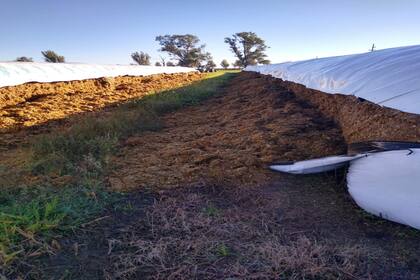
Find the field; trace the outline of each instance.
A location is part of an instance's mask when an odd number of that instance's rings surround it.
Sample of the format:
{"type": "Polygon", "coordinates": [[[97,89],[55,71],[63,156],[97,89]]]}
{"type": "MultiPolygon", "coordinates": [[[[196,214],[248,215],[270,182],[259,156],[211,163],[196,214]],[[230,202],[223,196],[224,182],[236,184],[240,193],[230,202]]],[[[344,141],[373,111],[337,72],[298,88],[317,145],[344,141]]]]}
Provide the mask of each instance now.
{"type": "MultiPolygon", "coordinates": [[[[271,172],[267,167],[271,162],[302,159],[345,153],[349,139],[361,139],[354,126],[343,126],[349,119],[339,118],[337,112],[328,111],[332,102],[342,102],[339,108],[350,108],[363,119],[363,112],[373,112],[384,115],[374,106],[344,97],[331,100],[318,93],[320,98],[311,101],[307,90],[292,84],[257,74],[220,71],[208,74],[176,74],[145,77],[125,77],[43,84],[34,83],[0,89],[0,96],[5,97],[1,108],[0,161],[0,277],[28,279],[378,279],[420,279],[420,264],[418,258],[420,235],[418,231],[368,215],[357,207],[347,193],[344,172],[299,177],[271,172]]],[[[408,115],[401,115],[403,122],[398,131],[388,131],[386,135],[397,135],[417,120],[408,115]]]]}

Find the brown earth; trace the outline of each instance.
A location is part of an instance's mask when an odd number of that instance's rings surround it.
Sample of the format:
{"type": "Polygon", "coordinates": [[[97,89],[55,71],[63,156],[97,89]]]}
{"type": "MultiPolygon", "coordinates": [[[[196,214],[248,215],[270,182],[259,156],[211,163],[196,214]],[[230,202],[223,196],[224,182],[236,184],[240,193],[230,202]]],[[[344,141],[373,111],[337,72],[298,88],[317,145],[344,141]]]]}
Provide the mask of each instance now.
{"type": "Polygon", "coordinates": [[[158,91],[187,85],[202,78],[203,74],[195,73],[180,73],[178,74],[164,74],[141,77],[128,76],[111,78],[104,78],[76,81],[45,83],[28,83],[17,86],[0,88],[0,146],[11,146],[25,141],[27,136],[47,131],[45,125],[55,121],[66,121],[69,117],[89,112],[98,111],[107,107],[114,105],[158,91]]]}
{"type": "Polygon", "coordinates": [[[166,127],[158,132],[150,132],[128,139],[123,143],[124,147],[114,159],[111,174],[109,180],[113,188],[119,190],[127,190],[144,187],[164,188],[204,181],[221,180],[237,184],[254,185],[266,183],[272,179],[272,173],[266,167],[274,161],[298,160],[329,155],[346,153],[346,147],[340,131],[332,121],[322,116],[317,109],[303,101],[296,98],[293,92],[280,85],[276,85],[265,77],[252,74],[243,73],[232,81],[232,83],[221,96],[213,98],[201,106],[194,106],[166,116],[162,119],[166,127]]]}
{"type": "Polygon", "coordinates": [[[158,193],[142,192],[132,192],[102,215],[98,221],[93,220],[88,227],[84,227],[74,234],[57,242],[59,249],[52,255],[22,263],[16,268],[25,279],[252,279],[367,279],[387,280],[404,279],[410,280],[420,279],[420,265],[418,255],[420,235],[414,230],[367,215],[357,208],[334,176],[319,174],[311,176],[291,176],[277,173],[273,184],[248,188],[209,184],[165,190],[158,193]]]}

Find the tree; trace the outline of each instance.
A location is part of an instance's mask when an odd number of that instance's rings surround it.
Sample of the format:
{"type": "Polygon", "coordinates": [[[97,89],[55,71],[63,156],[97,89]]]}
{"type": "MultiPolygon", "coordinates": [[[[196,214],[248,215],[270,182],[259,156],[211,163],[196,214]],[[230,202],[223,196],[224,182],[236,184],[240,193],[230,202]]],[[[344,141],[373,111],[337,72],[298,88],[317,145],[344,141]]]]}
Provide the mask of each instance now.
{"type": "Polygon", "coordinates": [[[162,66],[166,66],[166,58],[161,56],[160,57],[162,66]]]}
{"type": "Polygon", "coordinates": [[[55,51],[48,50],[47,51],[43,51],[41,52],[44,57],[44,58],[46,62],[55,63],[64,63],[65,61],[65,60],[64,56],[61,56],[54,52],[55,51]]]}
{"type": "Polygon", "coordinates": [[[33,59],[30,57],[23,56],[21,57],[17,57],[15,61],[18,62],[33,62],[33,59]]]}
{"type": "Polygon", "coordinates": [[[213,72],[215,67],[216,67],[216,65],[212,59],[210,58],[207,62],[205,66],[205,70],[208,72],[213,72]]]}
{"type": "Polygon", "coordinates": [[[198,37],[194,35],[188,34],[183,35],[173,35],[157,36],[155,41],[158,41],[161,46],[160,51],[167,52],[173,59],[177,60],[177,64],[180,66],[193,67],[198,67],[203,61],[207,60],[210,55],[209,53],[204,51],[205,45],[198,45],[200,41],[198,37]]]}
{"type": "Polygon", "coordinates": [[[376,48],[375,44],[373,44],[370,50],[372,53],[376,48]]]}
{"type": "Polygon", "coordinates": [[[166,66],[175,66],[175,64],[173,62],[169,61],[166,63],[166,66]]]}
{"type": "Polygon", "coordinates": [[[142,52],[135,52],[131,54],[131,57],[137,64],[142,65],[151,65],[150,60],[151,56],[146,53],[142,52]]]}
{"type": "Polygon", "coordinates": [[[230,64],[229,63],[226,59],[223,59],[220,65],[225,69],[227,69],[228,68],[230,64]]]}
{"type": "Polygon", "coordinates": [[[233,67],[238,68],[242,67],[242,63],[238,60],[233,63],[233,67]]]}
{"type": "Polygon", "coordinates": [[[226,37],[225,41],[229,46],[231,50],[236,56],[238,59],[236,64],[242,67],[245,67],[249,65],[264,64],[268,64],[271,62],[265,58],[268,56],[265,53],[267,46],[265,45],[265,41],[260,38],[253,32],[241,32],[232,35],[232,37],[226,37]]]}
{"type": "Polygon", "coordinates": [[[159,62],[157,62],[156,61],[155,66],[161,66],[163,65],[159,62]]]}

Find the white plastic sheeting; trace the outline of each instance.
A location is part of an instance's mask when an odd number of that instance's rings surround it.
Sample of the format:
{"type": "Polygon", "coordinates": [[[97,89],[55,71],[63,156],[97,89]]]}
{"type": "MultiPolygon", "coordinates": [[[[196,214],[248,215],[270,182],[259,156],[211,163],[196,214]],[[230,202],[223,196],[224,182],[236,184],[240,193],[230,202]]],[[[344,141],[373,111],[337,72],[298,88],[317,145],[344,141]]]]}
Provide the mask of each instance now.
{"type": "Polygon", "coordinates": [[[369,156],[353,161],[350,166],[347,177],[349,192],[359,206],[368,212],[386,219],[420,229],[420,149],[412,149],[411,151],[407,150],[389,151],[369,154],[369,156]]]}
{"type": "Polygon", "coordinates": [[[46,82],[65,81],[89,79],[93,78],[122,76],[127,75],[138,76],[142,76],[165,73],[176,73],[196,71],[194,68],[182,67],[160,67],[150,66],[128,65],[106,65],[88,64],[66,63],[42,63],[20,62],[0,62],[0,87],[17,85],[29,82],[46,82]]]}
{"type": "Polygon", "coordinates": [[[386,219],[420,229],[420,149],[414,148],[410,149],[376,152],[351,156],[333,156],[296,162],[288,165],[272,165],[270,168],[277,171],[295,174],[307,174],[323,172],[333,170],[342,166],[347,163],[351,163],[348,171],[347,178],[348,189],[350,194],[361,208],[370,213],[386,219]]]}
{"type": "Polygon", "coordinates": [[[329,93],[338,93],[355,95],[381,105],[407,112],[420,114],[420,45],[387,49],[360,54],[322,58],[302,61],[258,66],[249,66],[244,70],[258,72],[305,85],[309,88],[320,90],[329,93]]]}
{"type": "Polygon", "coordinates": [[[332,156],[323,158],[306,160],[302,161],[295,162],[291,164],[274,164],[270,166],[272,170],[294,174],[310,174],[331,171],[339,168],[344,166],[351,161],[367,155],[356,155],[354,156],[332,156]]]}

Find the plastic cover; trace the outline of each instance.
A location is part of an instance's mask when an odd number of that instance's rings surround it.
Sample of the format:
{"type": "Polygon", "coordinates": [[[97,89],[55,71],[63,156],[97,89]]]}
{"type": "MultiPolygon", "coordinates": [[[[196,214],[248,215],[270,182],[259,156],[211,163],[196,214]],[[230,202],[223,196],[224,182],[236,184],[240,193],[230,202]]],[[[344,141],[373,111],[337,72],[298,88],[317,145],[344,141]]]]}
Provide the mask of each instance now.
{"type": "Polygon", "coordinates": [[[359,206],[368,212],[386,219],[420,229],[420,149],[405,150],[389,151],[369,154],[369,156],[352,162],[347,175],[348,187],[349,192],[359,206]]]}
{"type": "Polygon", "coordinates": [[[165,73],[176,73],[197,71],[196,69],[187,67],[161,67],[151,66],[129,65],[107,65],[89,64],[67,63],[46,63],[24,62],[5,62],[0,64],[0,87],[17,85],[29,82],[47,82],[64,81],[79,80],[106,77],[112,77],[128,75],[137,76],[142,76],[165,73]]]}
{"type": "Polygon", "coordinates": [[[387,49],[359,54],[313,59],[309,60],[268,65],[246,67],[245,71],[253,71],[273,76],[277,78],[302,84],[310,88],[330,93],[352,94],[378,104],[407,112],[420,114],[420,45],[387,49]]]}

